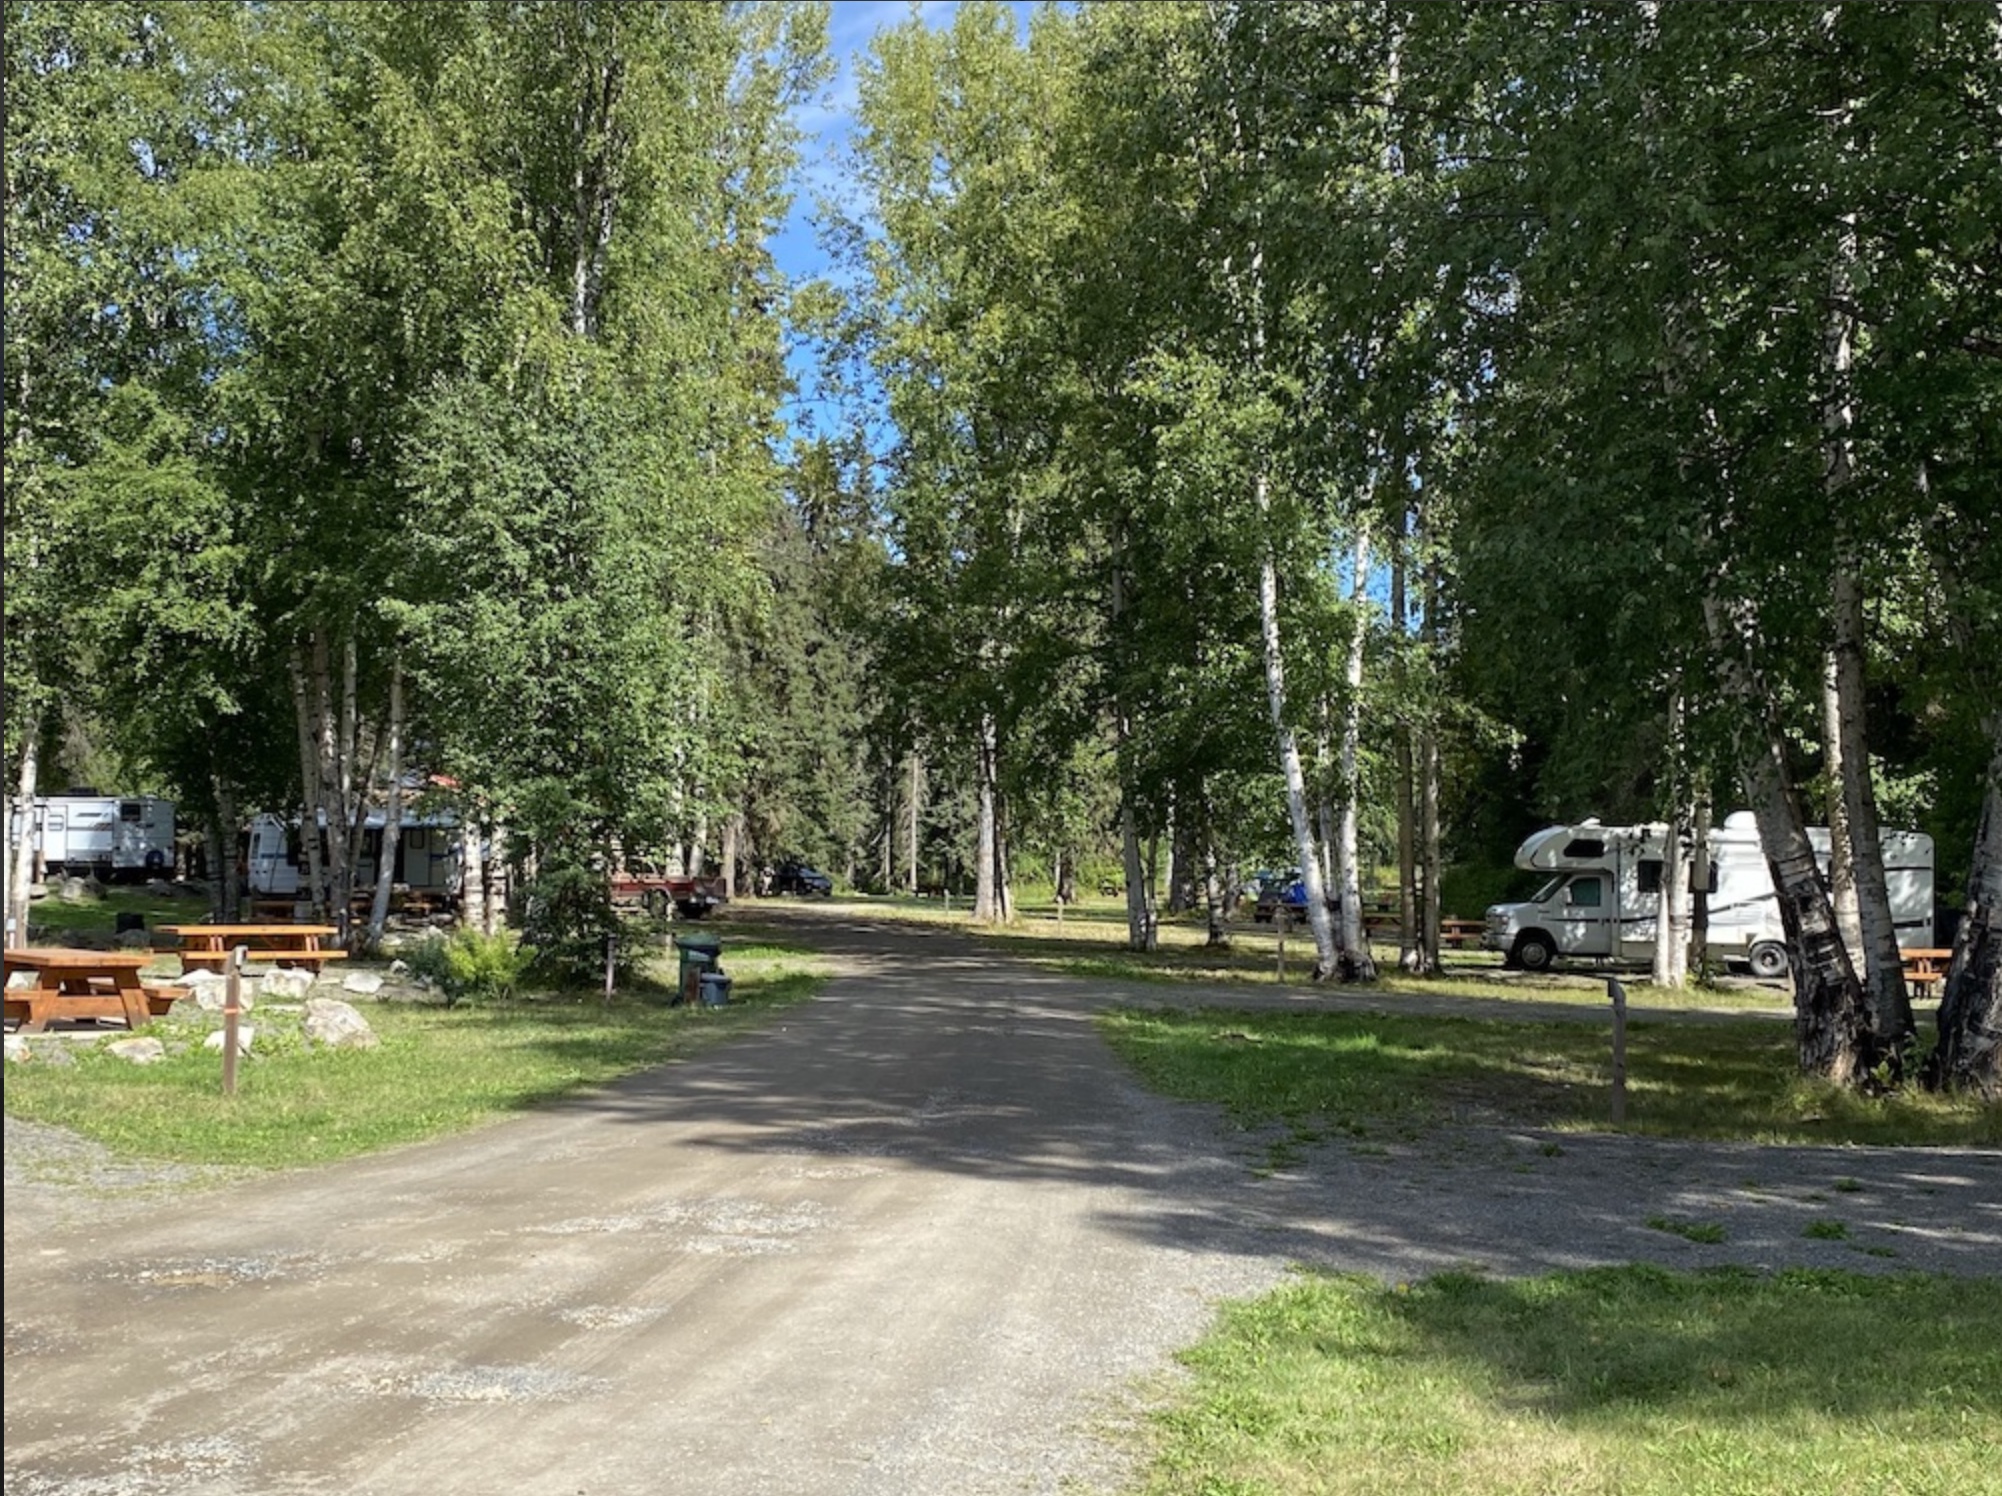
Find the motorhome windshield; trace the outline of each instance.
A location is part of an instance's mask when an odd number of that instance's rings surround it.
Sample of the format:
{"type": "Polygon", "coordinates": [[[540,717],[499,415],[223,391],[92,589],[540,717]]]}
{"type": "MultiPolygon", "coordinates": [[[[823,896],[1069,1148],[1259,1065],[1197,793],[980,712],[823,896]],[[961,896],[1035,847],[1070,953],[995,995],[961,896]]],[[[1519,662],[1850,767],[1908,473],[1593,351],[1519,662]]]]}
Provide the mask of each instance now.
{"type": "Polygon", "coordinates": [[[1540,904],[1551,901],[1565,882],[1567,874],[1560,874],[1547,880],[1532,896],[1529,902],[1540,904]]]}

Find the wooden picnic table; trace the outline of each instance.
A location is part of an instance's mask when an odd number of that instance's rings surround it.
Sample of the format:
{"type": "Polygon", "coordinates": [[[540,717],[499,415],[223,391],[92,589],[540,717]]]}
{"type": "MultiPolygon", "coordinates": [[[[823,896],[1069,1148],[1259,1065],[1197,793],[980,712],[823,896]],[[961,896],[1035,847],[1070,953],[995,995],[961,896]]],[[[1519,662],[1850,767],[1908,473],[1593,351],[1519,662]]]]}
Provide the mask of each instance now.
{"type": "Polygon", "coordinates": [[[1944,982],[1952,956],[1952,949],[1936,948],[1915,948],[1902,951],[1906,985],[1923,995],[1937,990],[1944,982]]]}
{"type": "Polygon", "coordinates": [[[301,966],[315,968],[328,961],[347,959],[347,951],[322,947],[322,939],[339,934],[335,926],[285,922],[279,923],[169,925],[158,927],[178,940],[183,968],[223,970],[234,947],[244,946],[251,960],[282,966],[301,966]]]}
{"type": "Polygon", "coordinates": [[[30,1032],[42,1031],[52,1019],[118,1018],[136,1030],[152,1017],[152,1000],[138,978],[140,969],[154,960],[154,953],[125,950],[107,951],[49,947],[26,947],[4,951],[5,973],[10,982],[5,992],[5,1014],[30,1032]],[[19,972],[32,973],[36,979],[32,986],[13,987],[11,979],[19,972]]]}

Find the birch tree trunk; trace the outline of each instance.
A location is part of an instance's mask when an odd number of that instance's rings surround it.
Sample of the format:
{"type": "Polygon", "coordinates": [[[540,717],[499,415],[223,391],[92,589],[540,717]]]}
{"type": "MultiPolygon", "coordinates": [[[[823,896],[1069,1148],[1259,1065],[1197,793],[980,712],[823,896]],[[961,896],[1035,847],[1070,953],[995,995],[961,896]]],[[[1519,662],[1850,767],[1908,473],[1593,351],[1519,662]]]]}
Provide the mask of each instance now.
{"type": "Polygon", "coordinates": [[[366,939],[372,949],[382,941],[390,908],[403,805],[402,735],[404,710],[402,663],[398,657],[391,664],[386,752],[387,759],[385,820],[380,847],[376,880],[366,939]]]}
{"type": "Polygon", "coordinates": [[[1937,1091],[1973,1091],[1992,1102],[2002,1100],[2002,941],[1997,941],[1996,916],[2002,904],[2002,710],[1987,718],[1991,757],[1970,872],[1966,906],[1956,934],[1938,1016],[1937,1043],[1927,1062],[1923,1077],[1926,1088],[1937,1091]]]}
{"type": "Polygon", "coordinates": [[[1851,771],[1844,761],[1845,737],[1840,727],[1841,707],[1836,656],[1832,648],[1824,655],[1822,700],[1824,765],[1826,778],[1824,812],[1830,832],[1829,882],[1830,898],[1836,921],[1853,963],[1860,972],[1864,966],[1864,948],[1856,882],[1855,854],[1843,784],[1851,771]]]}
{"type": "Polygon", "coordinates": [[[462,819],[459,828],[459,921],[463,927],[487,934],[492,932],[485,927],[485,907],[484,848],[479,818],[469,801],[461,806],[462,819]]]}
{"type": "Polygon", "coordinates": [[[1709,952],[1709,904],[1712,863],[1711,858],[1712,805],[1708,790],[1703,790],[1697,795],[1693,820],[1690,884],[1690,910],[1688,956],[1688,969],[1696,973],[1699,981],[1707,983],[1710,975],[1709,952]]]}
{"type": "Polygon", "coordinates": [[[302,809],[300,842],[305,863],[307,904],[314,915],[323,918],[329,911],[321,839],[316,830],[323,803],[323,766],[318,747],[322,737],[317,694],[312,688],[303,649],[295,647],[290,663],[301,759],[302,809]]]}
{"type": "Polygon", "coordinates": [[[1687,984],[1690,925],[1689,848],[1688,813],[1679,805],[1669,825],[1664,852],[1656,927],[1654,982],[1659,986],[1678,990],[1687,984]]]}
{"type": "Polygon", "coordinates": [[[992,717],[984,713],[979,726],[976,754],[977,791],[977,828],[973,920],[992,924],[1000,919],[995,873],[998,841],[996,822],[996,755],[995,726],[992,717]]]}
{"type": "Polygon", "coordinates": [[[1848,840],[1862,960],[1857,965],[1864,978],[1872,1044],[1894,1079],[1901,1075],[1916,1033],[1890,899],[1868,744],[1865,703],[1863,593],[1858,567],[1845,555],[1833,581],[1835,740],[1841,744],[1838,757],[1842,820],[1848,840]]]}
{"type": "Polygon", "coordinates": [[[1805,830],[1786,757],[1786,743],[1771,715],[1770,702],[1747,659],[1757,631],[1749,617],[1737,617],[1713,594],[1704,600],[1705,617],[1724,688],[1740,710],[1737,751],[1740,779],[1759,830],[1793,964],[1797,1048],[1801,1072],[1847,1086],[1865,1079],[1880,1057],[1869,1051],[1862,989],[1837,928],[1831,903],[1805,830]]]}
{"type": "Polygon", "coordinates": [[[1391,580],[1391,613],[1396,651],[1396,686],[1401,707],[1395,735],[1396,746],[1399,883],[1399,968],[1407,973],[1421,970],[1422,956],[1419,939],[1417,814],[1413,730],[1409,714],[1410,688],[1404,636],[1407,613],[1405,550],[1401,539],[1393,550],[1391,580]]]}
{"type": "Polygon", "coordinates": [[[497,934],[507,927],[511,885],[511,872],[508,860],[508,831],[503,823],[495,822],[485,828],[483,837],[485,857],[483,930],[490,935],[497,934]]]}
{"type": "Polygon", "coordinates": [[[1340,975],[1343,982],[1374,983],[1378,975],[1369,945],[1362,907],[1359,841],[1360,761],[1362,698],[1369,613],[1367,585],[1371,547],[1368,531],[1359,527],[1354,544],[1351,604],[1355,619],[1344,664],[1345,695],[1339,729],[1338,816],[1330,850],[1335,871],[1340,975]]]}
{"type": "Polygon", "coordinates": [[[1679,682],[1671,692],[1669,704],[1669,790],[1670,810],[1657,903],[1652,978],[1656,987],[1677,988],[1685,985],[1688,931],[1688,884],[1685,861],[1686,818],[1681,787],[1684,777],[1682,767],[1686,744],[1684,700],[1679,682]]]}
{"type": "Polygon", "coordinates": [[[910,755],[909,768],[906,891],[916,897],[920,883],[919,862],[919,831],[922,791],[922,765],[920,756],[914,752],[910,755]]]}
{"type": "Polygon", "coordinates": [[[9,950],[27,946],[32,887],[35,880],[36,802],[38,783],[40,721],[30,721],[24,731],[17,778],[13,813],[9,819],[9,833],[17,839],[10,842],[5,905],[5,945],[9,950]]]}
{"type": "MultiPolygon", "coordinates": [[[[1273,725],[1285,787],[1286,803],[1306,899],[1306,912],[1315,945],[1314,981],[1325,980],[1338,969],[1334,933],[1307,801],[1304,773],[1296,734],[1287,716],[1285,674],[1278,613],[1277,558],[1269,538],[1261,557],[1259,592],[1268,710],[1273,725]]],[[[1257,508],[1269,531],[1271,506],[1266,474],[1261,473],[1253,480],[1257,508]]]]}
{"type": "Polygon", "coordinates": [[[1149,880],[1146,875],[1140,839],[1130,803],[1121,803],[1122,862],[1125,884],[1128,920],[1128,948],[1137,951],[1154,951],[1158,946],[1158,917],[1149,880]]]}

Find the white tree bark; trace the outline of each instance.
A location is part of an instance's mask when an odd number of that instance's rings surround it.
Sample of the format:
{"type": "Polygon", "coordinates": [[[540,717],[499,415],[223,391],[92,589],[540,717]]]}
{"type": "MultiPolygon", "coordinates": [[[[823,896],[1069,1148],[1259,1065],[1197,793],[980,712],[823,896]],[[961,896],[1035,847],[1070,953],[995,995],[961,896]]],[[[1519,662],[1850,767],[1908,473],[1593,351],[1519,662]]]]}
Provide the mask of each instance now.
{"type": "Polygon", "coordinates": [[[491,934],[485,923],[486,912],[484,866],[485,853],[479,817],[469,797],[461,802],[459,832],[459,922],[463,927],[491,934]]]}
{"type": "Polygon", "coordinates": [[[1866,1077],[1880,1057],[1869,1051],[1862,990],[1837,927],[1829,898],[1800,813],[1787,760],[1786,742],[1771,717],[1770,702],[1748,661],[1756,652],[1756,626],[1742,610],[1736,615],[1713,594],[1705,599],[1705,616],[1722,682],[1741,713],[1737,756],[1741,781],[1760,833],[1794,966],[1797,1051],[1802,1072],[1850,1085],[1866,1077]]]}
{"type": "Polygon", "coordinates": [[[301,764],[302,808],[300,839],[305,865],[307,902],[314,913],[323,916],[329,912],[327,883],[322,855],[322,841],[316,830],[316,819],[324,807],[323,764],[318,748],[322,736],[317,694],[312,687],[303,650],[295,647],[291,659],[291,682],[298,728],[301,764]]]}
{"type": "Polygon", "coordinates": [[[38,782],[40,722],[32,721],[24,729],[13,810],[9,818],[10,839],[5,907],[5,946],[10,949],[27,946],[32,887],[35,880],[36,801],[38,782]]]}
{"type": "Polygon", "coordinates": [[[381,841],[375,887],[367,930],[367,942],[372,947],[379,945],[383,937],[390,908],[404,799],[402,753],[404,714],[402,663],[400,657],[392,661],[386,746],[385,821],[381,841]]]}
{"type": "Polygon", "coordinates": [[[996,729],[992,717],[982,714],[977,745],[977,836],[973,919],[978,922],[995,923],[1003,919],[996,875],[999,840],[997,832],[996,729]]]}
{"type": "Polygon", "coordinates": [[[1671,693],[1669,707],[1669,815],[1656,917],[1652,980],[1657,987],[1681,988],[1686,977],[1689,899],[1685,839],[1689,822],[1682,791],[1684,776],[1682,767],[1686,746],[1684,698],[1679,683],[1671,693]]]}
{"type": "Polygon", "coordinates": [[[1332,848],[1338,909],[1338,949],[1342,981],[1374,984],[1378,975],[1369,944],[1362,906],[1359,842],[1360,754],[1362,722],[1362,694],[1369,615],[1367,587],[1371,547],[1368,531],[1359,527],[1354,544],[1351,595],[1354,623],[1344,664],[1345,695],[1340,726],[1338,816],[1332,848]]]}

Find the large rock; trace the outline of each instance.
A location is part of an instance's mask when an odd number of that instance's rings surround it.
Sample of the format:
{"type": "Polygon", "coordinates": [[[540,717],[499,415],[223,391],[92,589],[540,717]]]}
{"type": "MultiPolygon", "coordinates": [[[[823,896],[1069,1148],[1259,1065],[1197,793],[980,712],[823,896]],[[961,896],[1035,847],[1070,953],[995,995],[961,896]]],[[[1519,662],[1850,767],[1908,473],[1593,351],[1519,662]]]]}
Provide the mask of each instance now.
{"type": "MultiPolygon", "coordinates": [[[[203,1012],[221,1012],[226,1002],[228,979],[222,973],[206,970],[198,970],[185,974],[180,983],[187,988],[194,1003],[203,1012]]],[[[243,982],[240,998],[240,1006],[247,1010],[255,1005],[256,982],[243,982]]]]}
{"type": "Polygon", "coordinates": [[[294,1001],[307,997],[315,983],[315,974],[308,970],[281,967],[270,970],[261,980],[261,996],[267,1000],[294,1001]]]}
{"type": "Polygon", "coordinates": [[[359,970],[347,972],[340,983],[342,990],[352,994],[366,996],[375,996],[379,994],[384,984],[384,977],[380,972],[359,970]]]}
{"type": "MultiPolygon", "coordinates": [[[[256,1030],[254,1025],[239,1024],[237,1032],[237,1047],[239,1055],[248,1055],[251,1051],[256,1030]]],[[[226,1044],[226,1036],[224,1031],[218,1030],[208,1034],[203,1041],[203,1048],[219,1054],[223,1052],[226,1044]]]]}
{"type": "Polygon", "coordinates": [[[28,1061],[31,1057],[27,1039],[22,1035],[15,1032],[4,1035],[4,1058],[7,1063],[20,1063],[28,1061]]]}
{"type": "Polygon", "coordinates": [[[166,1047],[160,1039],[149,1036],[136,1036],[115,1040],[104,1046],[106,1053],[137,1065],[143,1065],[161,1062],[166,1058],[166,1047]]]}
{"type": "Polygon", "coordinates": [[[361,1014],[352,1004],[336,999],[315,997],[307,1001],[304,1028],[309,1044],[334,1048],[375,1048],[381,1041],[361,1014]]]}

